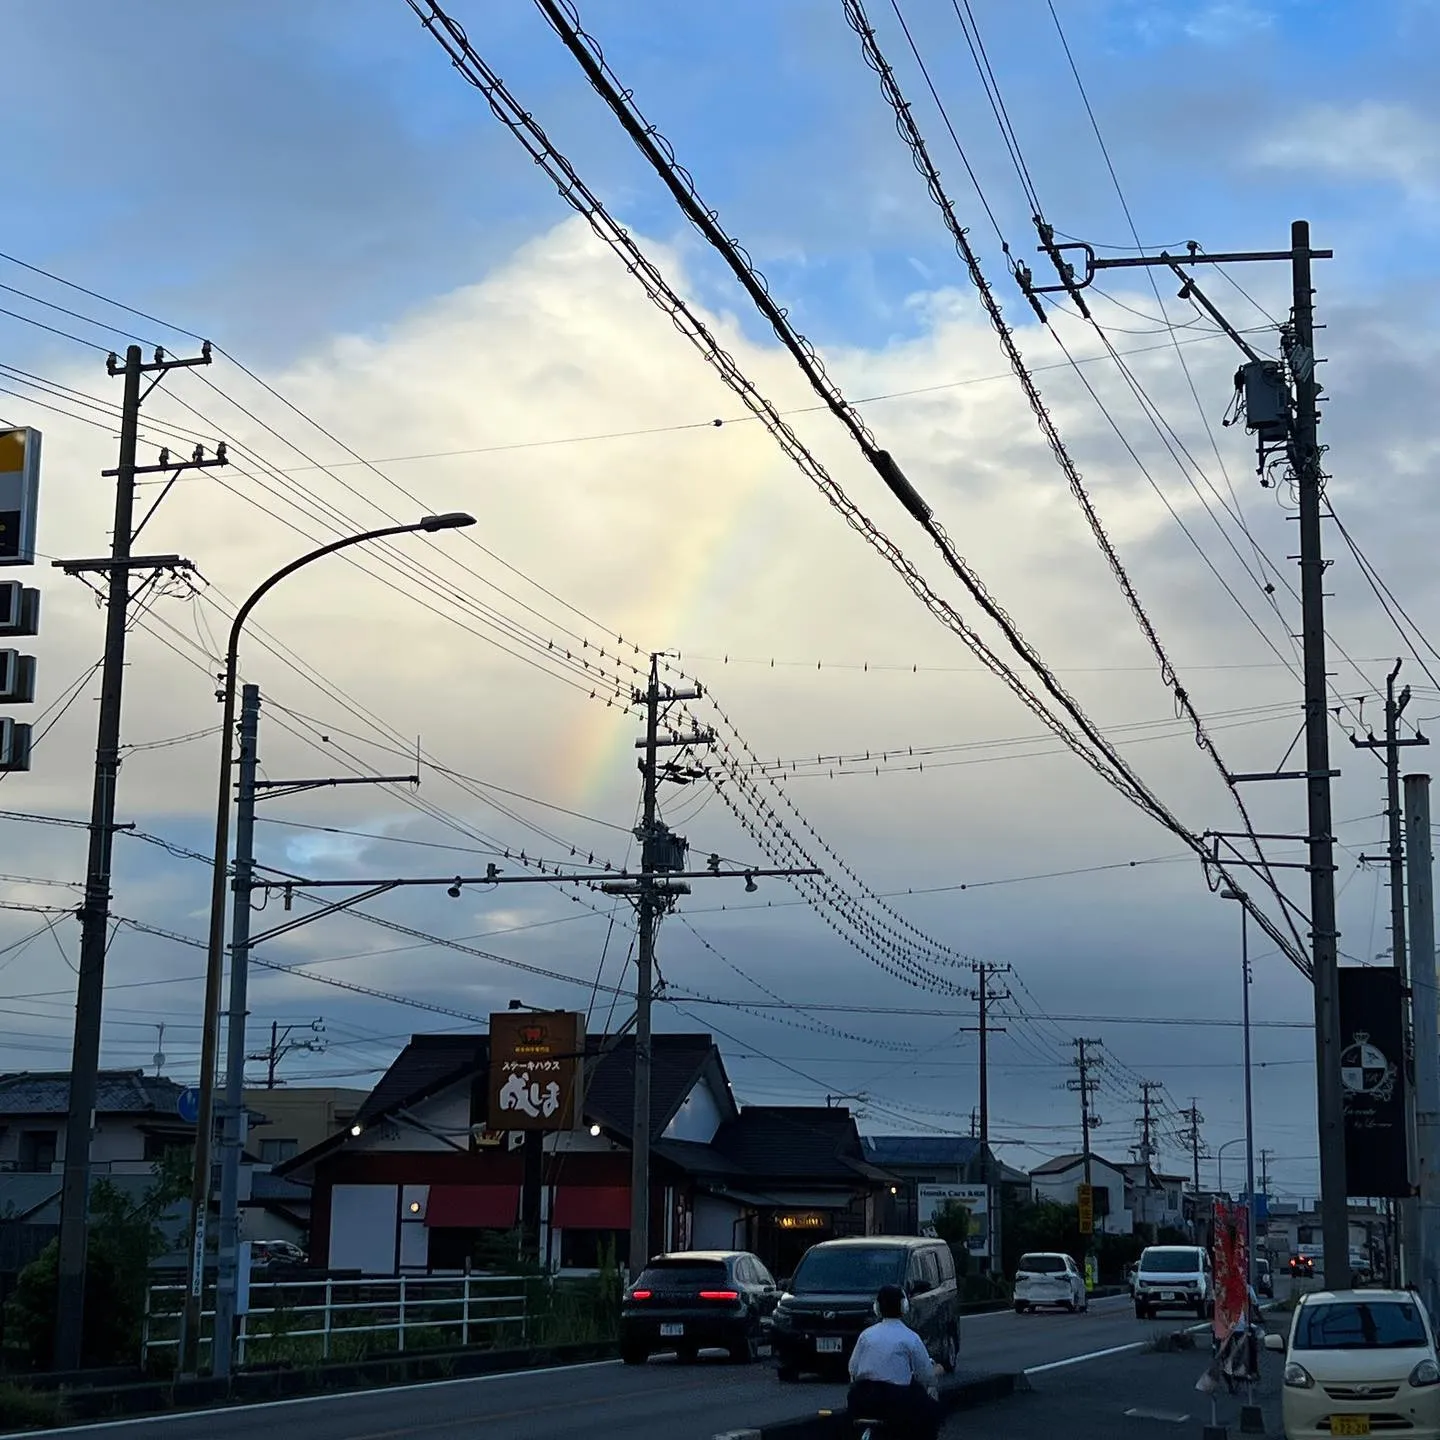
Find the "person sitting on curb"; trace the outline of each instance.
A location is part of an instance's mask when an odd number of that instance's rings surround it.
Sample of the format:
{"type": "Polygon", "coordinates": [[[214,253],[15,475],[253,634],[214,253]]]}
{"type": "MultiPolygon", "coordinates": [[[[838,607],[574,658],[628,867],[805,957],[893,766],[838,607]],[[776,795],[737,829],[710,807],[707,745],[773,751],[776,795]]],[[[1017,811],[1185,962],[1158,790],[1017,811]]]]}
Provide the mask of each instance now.
{"type": "Polygon", "coordinates": [[[886,1285],[880,1289],[874,1306],[879,1319],[860,1334],[850,1360],[848,1410],[851,1417],[877,1419],[898,1436],[912,1437],[916,1440],[936,1440],[940,1422],[936,1369],[920,1336],[907,1325],[908,1301],[900,1286],[886,1285]]]}

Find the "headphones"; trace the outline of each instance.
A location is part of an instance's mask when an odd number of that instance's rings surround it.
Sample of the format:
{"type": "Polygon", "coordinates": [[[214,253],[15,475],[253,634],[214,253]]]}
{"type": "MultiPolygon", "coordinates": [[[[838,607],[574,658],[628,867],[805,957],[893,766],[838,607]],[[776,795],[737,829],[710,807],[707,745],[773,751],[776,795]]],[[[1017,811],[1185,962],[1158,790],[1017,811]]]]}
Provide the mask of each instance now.
{"type": "MultiPolygon", "coordinates": [[[[907,1318],[910,1312],[910,1303],[908,1295],[901,1290],[901,1318],[907,1318]]],[[[872,1304],[872,1311],[877,1319],[888,1318],[883,1316],[879,1306],[878,1296],[872,1304]]]]}

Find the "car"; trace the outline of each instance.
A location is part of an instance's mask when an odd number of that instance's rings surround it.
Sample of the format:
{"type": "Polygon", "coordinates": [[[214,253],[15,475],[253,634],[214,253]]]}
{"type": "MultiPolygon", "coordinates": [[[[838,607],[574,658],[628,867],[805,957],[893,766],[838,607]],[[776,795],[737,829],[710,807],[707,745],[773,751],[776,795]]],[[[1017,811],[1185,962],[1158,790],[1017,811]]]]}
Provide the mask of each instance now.
{"type": "Polygon", "coordinates": [[[1352,1287],[1358,1288],[1370,1285],[1374,1279],[1373,1267],[1370,1261],[1363,1251],[1356,1249],[1351,1249],[1349,1253],[1349,1261],[1352,1287]]]}
{"type": "Polygon", "coordinates": [[[1298,1252],[1291,1255],[1287,1266],[1293,1279],[1311,1278],[1314,1274],[1314,1260],[1310,1255],[1298,1252]]]}
{"type": "Polygon", "coordinates": [[[1269,1259],[1258,1257],[1254,1261],[1255,1271],[1255,1288],[1258,1296],[1269,1298],[1274,1298],[1274,1280],[1272,1268],[1269,1259]]]}
{"type": "Polygon", "coordinates": [[[251,1271],[273,1271],[305,1268],[308,1262],[305,1251],[291,1242],[280,1240],[256,1240],[251,1243],[251,1271]]]}
{"type": "Polygon", "coordinates": [[[755,1255],[748,1252],[698,1251],[665,1254],[651,1259],[622,1298],[620,1325],[621,1358],[627,1365],[643,1365],[654,1352],[674,1351],[682,1363],[694,1362],[702,1348],[724,1348],[736,1362],[747,1363],[756,1359],[780,1292],[772,1275],[755,1255]]]}
{"type": "Polygon", "coordinates": [[[1408,1291],[1367,1289],[1304,1294],[1296,1308],[1288,1335],[1268,1334],[1264,1345],[1285,1355],[1282,1391],[1282,1410],[1286,1440],[1323,1440],[1338,1436],[1401,1433],[1413,1440],[1436,1440],[1440,1435],[1440,1367],[1433,1326],[1418,1295],[1408,1291]]]}
{"type": "Polygon", "coordinates": [[[770,1337],[781,1382],[790,1382],[806,1372],[820,1374],[843,1370],[860,1332],[875,1322],[875,1300],[884,1285],[902,1286],[908,1301],[907,1323],[920,1335],[933,1359],[949,1374],[957,1367],[960,1341],[959,1295],[953,1256],[944,1241],[914,1236],[870,1236],[823,1241],[805,1252],[775,1309],[770,1337]]]}
{"type": "Polygon", "coordinates": [[[1035,1252],[1022,1255],[1019,1261],[1013,1289],[1013,1302],[1016,1313],[1025,1313],[1043,1306],[1057,1306],[1074,1313],[1088,1310],[1088,1295],[1084,1280],[1074,1259],[1068,1254],[1057,1252],[1035,1252]]]}
{"type": "Polygon", "coordinates": [[[1148,1246],[1141,1254],[1134,1293],[1134,1306],[1137,1319],[1149,1319],[1165,1308],[1191,1310],[1201,1321],[1207,1317],[1213,1304],[1213,1285],[1209,1253],[1203,1246],[1148,1246]]]}

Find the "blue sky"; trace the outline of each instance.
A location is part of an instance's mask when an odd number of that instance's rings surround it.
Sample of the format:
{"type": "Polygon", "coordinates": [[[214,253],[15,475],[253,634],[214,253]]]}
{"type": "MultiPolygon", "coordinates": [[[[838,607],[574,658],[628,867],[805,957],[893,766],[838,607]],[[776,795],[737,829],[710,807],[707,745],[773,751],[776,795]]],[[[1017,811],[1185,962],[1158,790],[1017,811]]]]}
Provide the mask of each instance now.
{"type": "MultiPolygon", "coordinates": [[[[138,0],[131,4],[27,7],[9,22],[9,199],[0,250],[213,338],[294,393],[366,454],[408,454],[702,421],[737,407],[630,295],[619,268],[562,227],[570,213],[400,0],[138,0]]],[[[1350,522],[1423,625],[1435,609],[1428,276],[1440,199],[1440,114],[1429,73],[1440,17],[1428,0],[1174,4],[1129,0],[1055,0],[1144,243],[1276,249],[1299,214],[1338,252],[1317,280],[1337,364],[1327,429],[1350,522]]],[[[586,1],[582,19],[847,389],[906,390],[1004,370],[837,0],[586,1]]],[[[725,430],[405,468],[435,508],[473,505],[503,554],[607,622],[698,653],[959,662],[849,537],[750,430],[725,430]]],[[[1092,618],[1094,548],[1059,511],[1064,497],[1015,397],[981,385],[871,410],[979,562],[1108,722],[1165,719],[1169,700],[1094,671],[1138,662],[1124,615],[1092,618]]],[[[336,588],[274,612],[303,654],[346,665],[353,603],[375,628],[344,680],[404,736],[424,730],[466,772],[621,823],[634,809],[630,740],[612,725],[578,762],[571,702],[520,668],[471,674],[473,649],[391,620],[391,595],[336,588]]],[[[1018,962],[1057,1012],[1201,1013],[1233,1001],[1234,916],[1205,900],[1193,868],[913,899],[907,912],[969,950],[1018,962]],[[1151,989],[1159,952],[1174,956],[1168,991],[1151,989]]],[[[950,771],[948,781],[797,782],[796,798],[874,884],[1003,879],[1161,854],[1167,839],[1108,809],[1058,760],[950,771]]],[[[689,231],[532,5],[454,0],[451,13],[622,221],[645,239],[787,405],[809,403],[733,283],[689,231]]],[[[973,0],[1041,202],[1057,229],[1113,246],[1131,239],[1044,0],[973,0]]],[[[721,679],[746,732],[781,755],[1030,734],[1035,725],[983,692],[728,670],[721,679]]],[[[1113,438],[1071,383],[1047,370],[1043,381],[1130,564],[1183,664],[1266,659],[1174,529],[1154,522],[1113,438]]],[[[1034,247],[1028,213],[949,0],[910,0],[901,6],[1006,238],[1021,257],[1034,247]]],[[[818,922],[696,915],[705,932],[770,984],[896,1004],[914,997],[837,965],[818,922]]],[[[871,0],[872,17],[1028,356],[1052,362],[886,0],[871,0]]],[[[206,503],[180,486],[156,529],[232,589],[294,549],[294,533],[206,503]]],[[[203,851],[206,760],[188,743],[128,760],[121,804],[147,828],[203,851]]],[[[138,635],[126,733],[144,742],[213,724],[205,680],[138,635]]],[[[357,925],[306,941],[339,974],[480,1010],[516,990],[458,960],[349,969],[334,954],[376,943],[357,925]]],[[[1233,1123],[1237,1101],[1214,1033],[1116,1030],[1129,1065],[1172,1066],[1173,1094],[1233,1123]]],[[[118,908],[189,934],[203,928],[204,873],[145,846],[121,847],[118,908]]],[[[594,970],[596,927],[544,928],[567,907],[498,910],[492,898],[444,921],[456,936],[536,924],[500,947],[556,969],[594,970]]],[[[1303,1189],[1312,1137],[1304,1032],[1267,1033],[1269,1138],[1303,1189]]],[[[263,1018],[337,1017],[372,1067],[417,1014],[261,980],[263,1018]]],[[[0,359],[105,393],[95,354],[0,315],[0,359]]],[[[412,869],[416,852],[265,828],[272,863],[412,869]]],[[[1334,628],[1369,663],[1395,644],[1353,567],[1336,566],[1334,628]]],[[[996,1113],[1023,1126],[1052,1118],[1055,1086],[1025,1077],[1053,1036],[1001,1042],[1012,1086],[996,1113]]],[[[47,592],[46,685],[94,655],[94,611],[47,592]]],[[[49,744],[79,778],[69,792],[37,765],[38,807],[80,813],[94,712],[79,705],[49,744]]],[[[289,812],[297,822],[447,837],[398,807],[322,799],[289,812]]],[[[842,1044],[731,1017],[744,1045],[835,1070],[855,1058],[842,1044]]],[[[1346,871],[1346,944],[1372,955],[1384,946],[1384,897],[1372,872],[1346,871]]],[[[196,957],[123,936],[115,952],[122,984],[170,974],[192,996],[196,957]]],[[[55,546],[93,554],[106,522],[93,486],[44,516],[55,546]]],[[[1207,711],[1294,699],[1280,679],[1203,672],[1207,711]]],[[[40,418],[54,474],[91,475],[110,442],[40,418]]],[[[143,989],[118,993],[109,1052],[133,1059],[147,1044],[143,989]]],[[[1362,770],[1338,802],[1357,848],[1376,844],[1374,777],[1362,770]]],[[[736,978],[674,926],[667,936],[692,984],[720,992],[736,978]]],[[[1207,418],[1223,413],[1232,358],[1211,344],[1194,353],[1207,418]]],[[[1260,1012],[1278,1021],[1305,1011],[1293,974],[1273,966],[1261,976],[1260,1012]]],[[[1111,317],[1123,346],[1156,346],[1153,295],[1115,282],[1142,314],[1111,317]]],[[[802,1082],[750,1058],[731,1067],[747,1094],[795,1099],[802,1082]]],[[[30,863],[60,880],[78,873],[69,831],[46,832],[30,863]]],[[[95,315],[98,303],[5,264],[0,281],[95,315]]],[[[1287,522],[1253,486],[1243,492],[1269,551],[1284,560],[1287,522]]],[[[1195,800],[1182,743],[1143,748],[1161,779],[1195,800]]],[[[910,1092],[912,1105],[968,1114],[970,1077],[910,1092]]],[[[716,804],[695,818],[697,845],[739,844],[716,804]]],[[[1277,314],[1287,302],[1280,268],[1242,281],[1277,314]]],[[[293,703],[320,727],[359,723],[304,690],[293,703]]],[[[1271,764],[1290,737],[1268,730],[1238,769],[1271,764]]],[[[1207,287],[1247,325],[1260,316],[1219,279],[1207,287]]],[[[389,913],[438,927],[433,904],[410,896],[389,913]]],[[[1246,443],[1222,435],[1235,483],[1248,484],[1246,443]]],[[[1299,799],[1270,797],[1275,828],[1294,829],[1299,799]]],[[[48,311],[49,320],[108,346],[121,338],[48,311]]],[[[535,837],[488,812],[483,822],[513,844],[535,837]]],[[[190,1064],[182,1008],[166,1047],[190,1064]]],[[[275,736],[276,766],[316,763],[275,736]]],[[[378,505],[373,475],[338,472],[378,505]]],[[[1198,451],[1209,443],[1187,408],[1183,433],[1198,451]]],[[[839,474],[851,454],[818,426],[839,474]]],[[[187,635],[219,622],[178,610],[187,635]]],[[[1129,1136],[1125,1103],[1111,1096],[1112,1124],[1129,1136]]],[[[1171,373],[1167,404],[1192,404],[1171,373]]],[[[175,393],[213,408],[187,378],[175,393]]],[[[332,504],[354,497],[313,476],[332,504]]]]}

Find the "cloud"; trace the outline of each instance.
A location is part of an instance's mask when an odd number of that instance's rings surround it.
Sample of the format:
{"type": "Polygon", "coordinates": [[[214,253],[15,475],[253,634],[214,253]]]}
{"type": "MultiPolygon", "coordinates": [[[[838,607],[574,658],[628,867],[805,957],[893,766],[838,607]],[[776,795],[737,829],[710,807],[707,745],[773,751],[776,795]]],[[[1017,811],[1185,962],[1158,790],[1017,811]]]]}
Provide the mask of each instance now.
{"type": "Polygon", "coordinates": [[[1414,107],[1375,100],[1366,100],[1347,106],[1329,104],[1310,107],[1262,143],[1255,156],[1258,164],[1275,169],[1309,171],[1364,184],[1384,183],[1399,187],[1411,201],[1433,202],[1440,190],[1440,122],[1414,107]]]}

